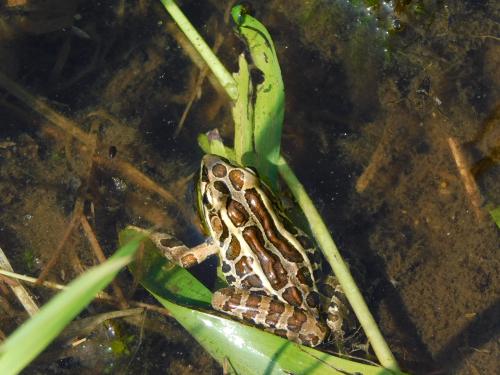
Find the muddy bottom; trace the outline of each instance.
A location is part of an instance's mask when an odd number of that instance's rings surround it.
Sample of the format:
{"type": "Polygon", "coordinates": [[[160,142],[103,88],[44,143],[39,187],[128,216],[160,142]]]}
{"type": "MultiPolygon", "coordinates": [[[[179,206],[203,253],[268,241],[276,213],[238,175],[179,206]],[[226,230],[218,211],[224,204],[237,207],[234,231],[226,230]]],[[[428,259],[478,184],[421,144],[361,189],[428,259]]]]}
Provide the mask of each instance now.
{"type": "MultiPolygon", "coordinates": [[[[287,93],[282,152],[320,210],[402,369],[415,374],[494,374],[498,368],[499,302],[499,231],[489,212],[500,205],[500,46],[498,42],[497,1],[444,4],[426,1],[367,6],[341,2],[254,2],[254,14],[268,27],[276,45],[287,93]]],[[[1,11],[7,32],[0,41],[0,245],[16,272],[64,284],[99,262],[91,241],[93,232],[106,257],[118,249],[117,232],[128,224],[167,229],[191,246],[203,240],[194,206],[193,179],[203,153],[196,143],[198,134],[217,128],[225,140],[232,140],[231,104],[221,88],[205,70],[160,3],[140,1],[132,5],[116,0],[104,4],[54,0],[51,12],[48,5],[27,9],[23,2],[9,2],[1,11]]],[[[221,369],[165,311],[148,310],[141,320],[121,321],[89,336],[86,348],[55,342],[25,373],[83,373],[97,370],[115,373],[222,373],[221,369]]],[[[181,7],[231,71],[236,71],[237,57],[244,48],[228,20],[229,1],[185,1],[181,7]]],[[[7,319],[1,320],[0,331],[7,337],[28,315],[5,286],[1,305],[7,319]]],[[[125,301],[157,304],[125,271],[116,280],[125,301]]],[[[120,301],[111,304],[94,301],[79,319],[121,308],[120,301]]],[[[40,307],[55,294],[50,289],[30,288],[40,307]]],[[[210,283],[213,266],[197,275],[210,283]]]]}

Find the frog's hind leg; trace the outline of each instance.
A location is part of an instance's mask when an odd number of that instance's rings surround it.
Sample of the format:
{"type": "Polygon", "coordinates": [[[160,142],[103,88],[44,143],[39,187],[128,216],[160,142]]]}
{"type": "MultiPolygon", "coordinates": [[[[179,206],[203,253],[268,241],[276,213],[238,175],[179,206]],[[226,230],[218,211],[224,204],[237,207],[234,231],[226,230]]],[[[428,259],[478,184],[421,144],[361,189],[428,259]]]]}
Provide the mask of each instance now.
{"type": "Polygon", "coordinates": [[[354,314],[350,311],[349,304],[341,287],[337,279],[330,274],[326,279],[319,284],[318,287],[322,295],[327,298],[327,303],[324,305],[327,306],[326,313],[327,316],[326,321],[328,326],[331,330],[334,341],[342,342],[346,334],[352,330],[355,324],[353,321],[354,319],[354,314]]]}
{"type": "Polygon", "coordinates": [[[156,246],[162,253],[166,257],[171,261],[179,265],[184,268],[189,268],[204,261],[209,256],[218,253],[218,246],[210,239],[195,247],[189,248],[177,239],[169,234],[156,232],[149,235],[149,238],[153,241],[156,246]]]}
{"type": "Polygon", "coordinates": [[[244,289],[231,287],[217,290],[212,297],[212,305],[214,309],[265,328],[267,330],[295,342],[311,346],[316,346],[323,342],[328,333],[328,328],[323,322],[319,321],[317,316],[311,312],[285,303],[272,296],[257,294],[244,289]]]}

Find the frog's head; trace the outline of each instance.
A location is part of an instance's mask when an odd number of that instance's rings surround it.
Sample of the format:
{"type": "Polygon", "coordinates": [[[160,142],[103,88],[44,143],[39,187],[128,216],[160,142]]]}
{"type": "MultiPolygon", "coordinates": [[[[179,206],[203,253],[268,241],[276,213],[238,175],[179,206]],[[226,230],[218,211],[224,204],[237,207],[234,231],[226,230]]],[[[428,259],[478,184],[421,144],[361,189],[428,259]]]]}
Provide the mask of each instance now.
{"type": "Polygon", "coordinates": [[[244,192],[248,189],[254,188],[259,186],[259,180],[255,172],[249,168],[240,167],[217,155],[208,154],[203,157],[201,164],[200,182],[199,186],[202,204],[205,207],[209,206],[216,210],[219,210],[226,205],[229,199],[234,199],[238,192],[244,192]]]}

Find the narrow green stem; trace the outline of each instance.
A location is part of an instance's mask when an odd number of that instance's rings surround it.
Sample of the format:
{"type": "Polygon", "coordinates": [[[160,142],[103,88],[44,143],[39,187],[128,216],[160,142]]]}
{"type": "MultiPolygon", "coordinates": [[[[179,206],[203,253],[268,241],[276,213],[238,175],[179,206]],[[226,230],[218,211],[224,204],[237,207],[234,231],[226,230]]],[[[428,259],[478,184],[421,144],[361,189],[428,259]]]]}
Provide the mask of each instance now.
{"type": "Polygon", "coordinates": [[[347,298],[362,326],[370,342],[377,357],[382,365],[388,369],[398,371],[399,369],[396,361],[393,355],[384,339],[357,286],[349,270],[343,260],[326,226],[316,208],[300,182],[284,159],[280,157],[278,168],[279,173],[286,182],[305,215],[309,223],[312,232],[319,245],[323,250],[326,257],[341,285],[347,298]]]}
{"type": "Polygon", "coordinates": [[[166,9],[182,31],[190,41],[195,48],[212,71],[218,80],[225,89],[227,93],[232,100],[236,100],[238,94],[236,84],[232,76],[206,43],[201,36],[185,16],[177,5],[173,0],[160,0],[166,9]]]}

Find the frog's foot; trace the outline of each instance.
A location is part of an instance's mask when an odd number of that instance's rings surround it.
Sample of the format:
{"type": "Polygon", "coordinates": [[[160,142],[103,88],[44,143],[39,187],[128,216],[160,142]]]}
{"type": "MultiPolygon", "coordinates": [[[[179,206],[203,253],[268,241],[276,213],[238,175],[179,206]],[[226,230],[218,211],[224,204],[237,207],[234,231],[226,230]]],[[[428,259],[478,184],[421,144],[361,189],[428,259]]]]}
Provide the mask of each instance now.
{"type": "Polygon", "coordinates": [[[204,261],[208,256],[218,253],[218,247],[210,240],[207,241],[193,248],[189,248],[176,238],[168,234],[156,232],[149,235],[149,237],[164,256],[168,259],[184,268],[189,268],[204,261]]]}
{"type": "Polygon", "coordinates": [[[214,309],[252,323],[263,327],[267,330],[292,341],[310,346],[316,346],[322,343],[325,339],[328,333],[328,328],[323,322],[319,321],[317,316],[311,312],[285,303],[274,297],[264,295],[260,295],[246,290],[230,287],[215,291],[212,300],[212,305],[214,309]]]}

